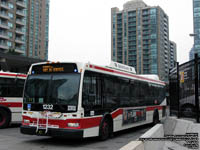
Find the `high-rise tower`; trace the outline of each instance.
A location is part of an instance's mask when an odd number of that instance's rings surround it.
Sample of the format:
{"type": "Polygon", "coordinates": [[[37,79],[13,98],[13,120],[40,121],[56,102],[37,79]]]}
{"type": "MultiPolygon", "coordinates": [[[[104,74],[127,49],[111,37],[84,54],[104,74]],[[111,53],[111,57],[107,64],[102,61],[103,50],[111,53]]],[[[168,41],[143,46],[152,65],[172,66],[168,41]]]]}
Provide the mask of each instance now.
{"type": "Polygon", "coordinates": [[[112,42],[111,47],[112,51],[111,52],[112,60],[135,67],[137,71],[137,73],[142,74],[158,74],[161,80],[168,80],[168,75],[170,63],[170,54],[169,39],[168,18],[167,14],[158,6],[149,6],[141,0],[133,0],[124,4],[123,8],[124,9],[120,11],[117,7],[111,9],[111,40],[112,42]]]}
{"type": "Polygon", "coordinates": [[[49,0],[0,0],[0,52],[7,53],[22,55],[35,58],[46,59],[48,58],[48,43],[49,9],[49,0]]]}
{"type": "Polygon", "coordinates": [[[190,52],[190,60],[194,59],[194,54],[197,53],[198,53],[198,56],[200,56],[200,20],[199,22],[200,18],[200,0],[193,0],[193,27],[194,43],[193,47],[190,52]]]}

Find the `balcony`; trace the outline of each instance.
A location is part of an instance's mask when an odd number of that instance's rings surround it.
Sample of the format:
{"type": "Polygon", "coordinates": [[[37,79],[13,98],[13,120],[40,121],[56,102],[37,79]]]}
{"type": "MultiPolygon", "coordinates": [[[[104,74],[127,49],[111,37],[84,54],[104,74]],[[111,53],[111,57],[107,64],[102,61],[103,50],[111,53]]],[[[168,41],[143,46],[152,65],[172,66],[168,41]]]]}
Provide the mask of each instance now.
{"type": "Polygon", "coordinates": [[[8,3],[3,1],[1,1],[0,6],[6,9],[9,9],[8,3]]]}
{"type": "Polygon", "coordinates": [[[5,39],[9,39],[9,37],[7,33],[7,32],[0,31],[0,38],[5,39]]]}
{"type": "Polygon", "coordinates": [[[0,48],[3,49],[8,50],[9,48],[6,42],[4,41],[0,41],[0,48]]]}
{"type": "Polygon", "coordinates": [[[0,27],[5,29],[9,29],[8,24],[7,22],[2,22],[0,19],[0,27]]]}
{"type": "Polygon", "coordinates": [[[17,37],[16,36],[15,42],[20,44],[24,44],[25,43],[24,39],[17,37]]]}
{"type": "Polygon", "coordinates": [[[145,31],[141,33],[143,33],[143,35],[149,35],[151,33],[149,31],[145,31]]]}
{"type": "Polygon", "coordinates": [[[22,19],[16,19],[16,24],[18,24],[24,26],[25,26],[25,21],[22,19]]]}
{"type": "Polygon", "coordinates": [[[128,26],[131,27],[133,26],[136,27],[136,23],[129,23],[128,26]]]}
{"type": "Polygon", "coordinates": [[[128,28],[128,31],[131,32],[136,32],[136,28],[128,28]]]}
{"type": "Polygon", "coordinates": [[[151,39],[150,38],[150,36],[143,36],[143,40],[151,39]]]}
{"type": "Polygon", "coordinates": [[[16,28],[16,33],[22,35],[26,34],[24,33],[26,32],[22,29],[18,28],[16,28]]]}
{"type": "Polygon", "coordinates": [[[150,23],[150,21],[143,21],[142,23],[145,27],[145,25],[149,25],[150,23]]]}
{"type": "Polygon", "coordinates": [[[129,46],[131,47],[132,46],[136,47],[136,42],[129,42],[128,45],[129,46]]]}
{"type": "Polygon", "coordinates": [[[22,54],[24,54],[25,53],[25,49],[23,47],[17,46],[15,48],[15,52],[22,54]]]}
{"type": "Polygon", "coordinates": [[[18,4],[16,5],[22,8],[26,8],[26,3],[23,1],[21,1],[17,0],[16,4],[18,4]]]}
{"type": "Polygon", "coordinates": [[[21,10],[17,10],[16,13],[17,15],[25,17],[26,15],[25,16],[25,11],[21,10]]]}
{"type": "Polygon", "coordinates": [[[128,22],[130,23],[131,22],[136,22],[136,18],[128,18],[128,22]]]}
{"type": "Polygon", "coordinates": [[[149,55],[150,52],[148,51],[143,51],[143,55],[149,55]]]}
{"type": "Polygon", "coordinates": [[[8,14],[4,11],[0,11],[0,17],[5,19],[9,19],[9,18],[8,14]]]}
{"type": "Polygon", "coordinates": [[[130,43],[132,41],[136,41],[136,37],[129,37],[128,40],[130,43]]]}
{"type": "Polygon", "coordinates": [[[148,15],[147,17],[143,17],[143,21],[151,19],[150,18],[148,15]]]}

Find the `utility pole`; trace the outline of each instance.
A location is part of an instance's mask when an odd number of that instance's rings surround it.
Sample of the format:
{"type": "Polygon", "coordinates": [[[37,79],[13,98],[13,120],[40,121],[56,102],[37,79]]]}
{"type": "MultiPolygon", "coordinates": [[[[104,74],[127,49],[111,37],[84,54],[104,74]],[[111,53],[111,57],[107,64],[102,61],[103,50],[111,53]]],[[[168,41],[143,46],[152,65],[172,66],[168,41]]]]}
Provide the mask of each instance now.
{"type": "Polygon", "coordinates": [[[196,110],[195,108],[196,112],[196,122],[199,123],[199,98],[198,94],[199,96],[198,91],[198,86],[199,88],[198,81],[199,79],[198,75],[199,77],[199,72],[198,67],[199,69],[198,64],[198,55],[199,54],[195,53],[195,69],[194,67],[195,73],[195,104],[196,110]]]}
{"type": "Polygon", "coordinates": [[[179,91],[180,87],[180,81],[179,68],[179,62],[176,63],[177,69],[177,103],[178,107],[177,105],[178,112],[178,116],[177,114],[178,118],[180,118],[180,89],[179,91]]]}

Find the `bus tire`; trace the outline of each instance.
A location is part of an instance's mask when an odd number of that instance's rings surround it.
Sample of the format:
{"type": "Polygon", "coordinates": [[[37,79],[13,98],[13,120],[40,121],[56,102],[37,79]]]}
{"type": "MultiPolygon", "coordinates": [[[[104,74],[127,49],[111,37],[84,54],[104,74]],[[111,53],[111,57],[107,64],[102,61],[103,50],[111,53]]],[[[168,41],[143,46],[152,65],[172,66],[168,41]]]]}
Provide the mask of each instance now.
{"type": "Polygon", "coordinates": [[[153,125],[155,125],[160,122],[159,118],[159,114],[158,109],[155,109],[153,115],[153,125]]]}
{"type": "Polygon", "coordinates": [[[100,141],[101,139],[102,141],[108,139],[110,134],[110,127],[111,127],[108,119],[106,118],[105,118],[102,123],[100,127],[99,134],[100,141]]]}
{"type": "Polygon", "coordinates": [[[0,129],[8,127],[10,122],[11,118],[9,114],[9,112],[4,109],[0,108],[0,129]]]}

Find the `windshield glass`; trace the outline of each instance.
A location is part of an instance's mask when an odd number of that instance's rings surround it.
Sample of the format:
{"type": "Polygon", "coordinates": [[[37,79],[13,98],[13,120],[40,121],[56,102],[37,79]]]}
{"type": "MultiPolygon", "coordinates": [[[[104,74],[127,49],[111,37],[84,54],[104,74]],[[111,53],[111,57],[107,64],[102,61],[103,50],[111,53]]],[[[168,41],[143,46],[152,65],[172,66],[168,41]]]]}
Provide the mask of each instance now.
{"type": "Polygon", "coordinates": [[[77,105],[78,103],[78,94],[80,78],[80,74],[76,73],[71,73],[69,74],[63,74],[43,75],[30,75],[27,80],[26,83],[24,94],[24,103],[43,103],[60,104],[73,105],[77,105]]]}

